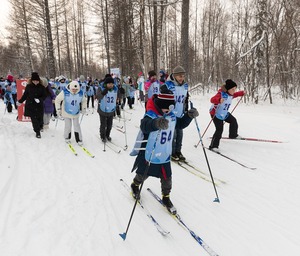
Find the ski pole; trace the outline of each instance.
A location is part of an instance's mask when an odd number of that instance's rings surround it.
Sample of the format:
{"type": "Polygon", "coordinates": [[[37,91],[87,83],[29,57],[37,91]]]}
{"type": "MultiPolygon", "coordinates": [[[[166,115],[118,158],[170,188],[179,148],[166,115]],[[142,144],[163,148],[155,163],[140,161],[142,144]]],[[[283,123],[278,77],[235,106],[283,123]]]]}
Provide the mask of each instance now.
{"type": "MultiPolygon", "coordinates": [[[[124,128],[125,142],[125,147],[123,148],[127,149],[128,148],[127,139],[127,135],[126,124],[126,120],[124,117],[123,123],[124,121],[124,128]]],[[[125,114],[123,115],[125,116],[125,114]]]]}
{"type": "Polygon", "coordinates": [[[158,139],[160,137],[161,131],[162,130],[159,130],[155,140],[151,154],[149,159],[148,164],[144,172],[143,176],[142,181],[138,195],[137,194],[136,198],[131,214],[127,227],[125,232],[121,234],[119,234],[125,242],[126,237],[128,233],[129,228],[134,214],[136,206],[139,200],[140,194],[141,193],[144,182],[144,179],[147,177],[148,171],[150,167],[151,162],[158,139]]]}
{"type": "Polygon", "coordinates": [[[83,119],[84,114],[81,115],[80,123],[80,125],[83,119]]]}
{"type": "Polygon", "coordinates": [[[8,102],[5,104],[4,116],[5,115],[7,110],[8,102]]]}
{"type": "MultiPolygon", "coordinates": [[[[208,129],[215,116],[215,113],[214,115],[211,119],[209,123],[206,128],[201,137],[203,138],[203,137],[208,129]]],[[[195,146],[196,149],[200,143],[200,139],[197,144],[193,145],[195,146]]],[[[218,110],[218,107],[217,108],[218,110]]]]}
{"type": "MultiPolygon", "coordinates": [[[[220,202],[218,194],[216,188],[214,180],[210,166],[207,156],[204,145],[202,139],[199,126],[196,118],[194,118],[196,126],[200,140],[204,154],[207,164],[210,174],[210,175],[214,189],[216,194],[216,199],[215,197],[214,202],[220,202]]],[[[193,108],[193,104],[190,100],[190,104],[191,108],[193,108]]]]}

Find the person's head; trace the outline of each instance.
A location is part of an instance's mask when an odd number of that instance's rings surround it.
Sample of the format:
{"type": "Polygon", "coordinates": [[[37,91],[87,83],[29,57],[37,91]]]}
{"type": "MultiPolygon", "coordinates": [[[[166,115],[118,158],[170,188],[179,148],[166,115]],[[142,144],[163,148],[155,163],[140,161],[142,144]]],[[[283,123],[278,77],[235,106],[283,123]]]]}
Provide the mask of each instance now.
{"type": "Polygon", "coordinates": [[[173,92],[170,90],[164,85],[162,85],[160,89],[160,92],[154,100],[155,105],[164,113],[168,113],[174,109],[175,103],[175,98],[173,92]]]}
{"type": "Polygon", "coordinates": [[[7,79],[9,82],[13,82],[14,78],[10,73],[8,76],[7,74],[7,79]]]}
{"type": "Polygon", "coordinates": [[[61,83],[65,83],[66,82],[66,78],[64,76],[60,76],[59,79],[60,84],[61,83]]]}
{"type": "Polygon", "coordinates": [[[113,88],[114,84],[114,79],[112,77],[108,77],[107,78],[106,77],[104,81],[104,85],[108,90],[109,88],[109,90],[113,88]]]}
{"type": "Polygon", "coordinates": [[[31,82],[36,85],[40,83],[40,78],[38,73],[36,72],[32,72],[31,77],[31,82]]]}
{"type": "Polygon", "coordinates": [[[173,74],[174,79],[180,84],[183,84],[185,77],[186,72],[182,66],[176,66],[173,70],[172,74],[173,74]]]}
{"type": "Polygon", "coordinates": [[[85,77],[82,75],[80,75],[79,80],[80,82],[84,82],[85,81],[85,77]]]}
{"type": "Polygon", "coordinates": [[[67,87],[72,94],[77,94],[80,90],[80,86],[78,82],[76,81],[71,81],[73,82],[69,83],[67,87]]]}
{"type": "Polygon", "coordinates": [[[155,81],[157,79],[157,75],[155,71],[153,70],[152,70],[148,72],[148,79],[151,81],[155,81]]]}
{"type": "Polygon", "coordinates": [[[45,87],[49,86],[48,85],[48,81],[47,78],[43,77],[42,76],[41,81],[42,85],[45,87]]]}
{"type": "Polygon", "coordinates": [[[233,95],[233,94],[235,91],[237,87],[237,85],[233,80],[229,79],[228,78],[225,82],[224,88],[225,88],[227,92],[231,95],[233,95]]]}

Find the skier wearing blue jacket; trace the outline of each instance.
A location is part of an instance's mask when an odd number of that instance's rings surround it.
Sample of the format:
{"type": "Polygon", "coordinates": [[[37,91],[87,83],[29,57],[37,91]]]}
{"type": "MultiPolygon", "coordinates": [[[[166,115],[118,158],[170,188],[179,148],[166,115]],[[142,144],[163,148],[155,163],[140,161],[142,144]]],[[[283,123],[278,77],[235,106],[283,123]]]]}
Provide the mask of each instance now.
{"type": "MultiPolygon", "coordinates": [[[[182,118],[187,111],[188,101],[188,85],[185,80],[185,73],[184,67],[178,66],[173,69],[172,74],[168,78],[163,86],[165,86],[174,93],[176,102],[174,112],[177,118],[178,119],[182,118]]],[[[177,161],[184,161],[187,159],[183,155],[181,151],[183,138],[183,130],[180,128],[176,128],[175,131],[173,141],[172,160],[177,161]]]]}
{"type": "Polygon", "coordinates": [[[173,111],[175,100],[174,94],[170,90],[163,88],[158,95],[154,95],[151,99],[148,100],[146,112],[141,122],[140,128],[142,135],[142,142],[132,170],[132,171],[136,171],[136,175],[131,186],[134,197],[139,199],[141,183],[150,176],[160,178],[161,182],[162,201],[167,208],[172,214],[176,214],[176,209],[173,205],[170,199],[170,194],[172,186],[172,173],[170,161],[170,157],[172,152],[172,142],[175,128],[180,128],[182,129],[188,126],[193,119],[199,115],[197,109],[194,108],[189,110],[182,118],[177,119],[173,111]]]}
{"type": "Polygon", "coordinates": [[[96,98],[98,101],[98,109],[97,111],[99,115],[100,121],[100,128],[99,130],[100,134],[100,138],[104,144],[107,140],[110,141],[112,140],[110,136],[111,131],[113,123],[113,119],[116,108],[117,96],[118,89],[116,85],[114,83],[114,79],[110,76],[107,75],[103,83],[98,89],[96,94],[96,98]]]}

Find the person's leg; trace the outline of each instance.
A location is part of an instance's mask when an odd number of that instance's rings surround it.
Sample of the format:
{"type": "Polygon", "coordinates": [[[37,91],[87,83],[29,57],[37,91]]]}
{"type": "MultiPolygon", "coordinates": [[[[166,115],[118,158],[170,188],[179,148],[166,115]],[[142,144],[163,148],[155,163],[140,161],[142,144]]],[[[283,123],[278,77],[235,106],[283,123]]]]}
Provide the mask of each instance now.
{"type": "Polygon", "coordinates": [[[160,178],[161,186],[161,191],[163,196],[169,196],[170,193],[172,188],[172,177],[166,177],[168,178],[162,177],[160,178]]]}
{"type": "Polygon", "coordinates": [[[91,96],[87,96],[87,108],[89,108],[89,104],[91,96]]]}
{"type": "Polygon", "coordinates": [[[219,118],[214,117],[213,120],[214,124],[216,129],[211,141],[211,143],[209,147],[210,149],[214,148],[218,148],[219,146],[220,140],[222,136],[223,130],[223,120],[217,119],[219,118]]]}
{"type": "Polygon", "coordinates": [[[102,140],[105,140],[106,138],[106,131],[107,121],[106,116],[100,115],[99,113],[100,121],[100,136],[102,140]]]}
{"type": "Polygon", "coordinates": [[[77,143],[80,142],[82,142],[82,135],[81,128],[79,122],[79,117],[75,118],[73,118],[73,122],[74,128],[75,139],[77,143]]]}
{"type": "Polygon", "coordinates": [[[183,129],[176,129],[176,136],[175,151],[177,153],[181,153],[182,144],[183,138],[183,129]]]}
{"type": "Polygon", "coordinates": [[[64,128],[64,137],[66,141],[70,140],[71,138],[72,121],[72,119],[70,118],[64,118],[65,125],[64,128]]]}
{"type": "Polygon", "coordinates": [[[136,176],[134,178],[132,183],[131,184],[131,188],[133,197],[136,199],[140,199],[140,187],[141,183],[147,179],[149,177],[147,176],[143,177],[145,176],[141,174],[136,174],[136,176]]]}
{"type": "Polygon", "coordinates": [[[233,139],[237,137],[238,135],[238,124],[236,118],[230,114],[229,115],[225,120],[225,122],[229,123],[229,138],[233,138],[233,139]]]}
{"type": "Polygon", "coordinates": [[[111,140],[110,133],[112,128],[113,122],[113,116],[110,116],[105,119],[107,120],[106,123],[107,121],[106,131],[105,133],[106,137],[109,141],[111,140]]]}

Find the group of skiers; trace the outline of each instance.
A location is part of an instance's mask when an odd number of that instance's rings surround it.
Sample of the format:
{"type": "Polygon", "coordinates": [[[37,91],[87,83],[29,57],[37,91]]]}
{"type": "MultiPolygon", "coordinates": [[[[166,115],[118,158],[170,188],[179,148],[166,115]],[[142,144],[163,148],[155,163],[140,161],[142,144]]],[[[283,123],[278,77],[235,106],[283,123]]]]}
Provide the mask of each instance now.
{"type": "MultiPolygon", "coordinates": [[[[172,187],[172,173],[170,161],[186,161],[181,151],[183,136],[183,129],[189,125],[199,114],[196,108],[189,106],[188,84],[185,80],[185,69],[179,65],[173,69],[172,74],[168,75],[162,70],[158,80],[155,70],[150,70],[146,81],[138,80],[138,87],[134,86],[127,76],[121,85],[120,79],[107,74],[104,79],[95,86],[81,76],[76,80],[68,82],[64,76],[56,79],[56,83],[51,83],[47,79],[41,78],[37,72],[33,72],[28,82],[22,97],[15,102],[16,107],[25,102],[25,110],[24,115],[31,118],[32,126],[37,138],[41,138],[41,131],[48,128],[51,115],[57,115],[65,121],[64,138],[68,144],[70,141],[73,127],[76,142],[81,146],[83,142],[79,118],[80,114],[84,115],[87,110],[89,101],[94,105],[94,99],[98,100],[97,110],[100,120],[99,134],[103,143],[113,140],[110,136],[114,115],[120,116],[120,108],[123,109],[127,98],[129,109],[134,103],[135,94],[130,95],[131,91],[144,90],[145,114],[141,120],[140,129],[132,155],[137,155],[132,169],[136,174],[131,185],[132,193],[137,201],[140,197],[140,189],[144,181],[150,176],[160,178],[161,182],[162,202],[173,215],[177,211],[169,197],[172,187]]],[[[216,128],[209,149],[216,151],[218,149],[223,130],[224,121],[230,123],[229,137],[233,139],[238,137],[238,125],[236,119],[228,112],[233,98],[242,96],[246,93],[242,91],[236,92],[237,84],[229,78],[221,87],[215,96],[211,98],[212,107],[210,109],[210,114],[216,128]]],[[[5,91],[10,91],[11,81],[9,85],[4,86],[5,91]]],[[[3,96],[3,87],[0,81],[3,96]]]]}

